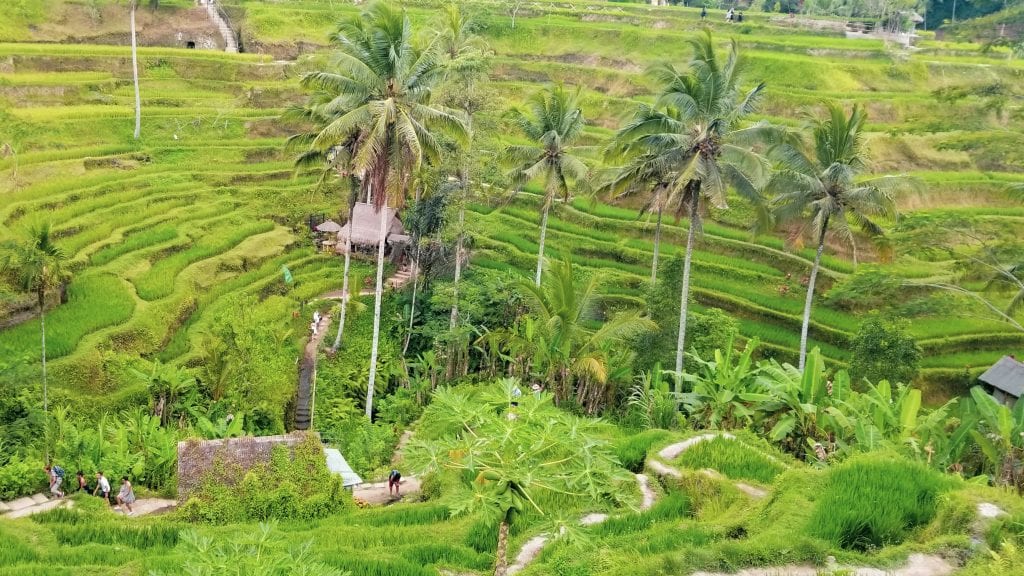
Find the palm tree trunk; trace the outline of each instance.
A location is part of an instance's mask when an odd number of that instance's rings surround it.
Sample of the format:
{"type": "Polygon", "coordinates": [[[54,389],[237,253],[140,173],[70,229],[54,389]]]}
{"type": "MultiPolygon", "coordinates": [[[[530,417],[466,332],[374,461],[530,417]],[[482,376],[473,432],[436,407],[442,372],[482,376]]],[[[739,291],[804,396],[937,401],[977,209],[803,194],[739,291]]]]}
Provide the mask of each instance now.
{"type": "Polygon", "coordinates": [[[375,294],[374,317],[369,377],[366,402],[366,417],[372,421],[372,403],[376,376],[380,326],[380,321],[383,286],[384,253],[385,249],[387,224],[386,220],[387,206],[386,200],[379,210],[380,216],[379,242],[378,247],[375,294]]]}
{"type": "Polygon", "coordinates": [[[697,225],[699,197],[699,190],[693,190],[689,214],[689,225],[682,281],[679,324],[677,343],[675,369],[678,375],[675,382],[676,393],[681,392],[681,376],[683,367],[686,325],[687,319],[689,285],[693,246],[697,225]]]}
{"type": "Polygon", "coordinates": [[[409,326],[403,344],[402,353],[403,357],[406,353],[411,339],[411,332],[413,328],[417,297],[418,293],[418,264],[420,256],[420,246],[419,237],[416,240],[417,243],[413,265],[413,278],[414,282],[410,313],[409,326]]]}
{"type": "Polygon", "coordinates": [[[349,280],[350,264],[352,245],[352,231],[354,227],[354,204],[350,206],[348,223],[349,227],[346,242],[343,276],[342,299],[337,333],[333,346],[333,350],[337,351],[341,345],[346,318],[347,304],[350,297],[349,292],[349,280]]]}
{"type": "MultiPolygon", "coordinates": [[[[44,414],[44,427],[49,427],[48,414],[48,396],[46,366],[46,350],[45,327],[45,292],[41,291],[38,295],[38,300],[40,315],[41,341],[42,379],[43,402],[44,414]]],[[[48,440],[46,444],[44,457],[47,464],[50,464],[50,444],[48,440]]],[[[43,429],[45,434],[46,428],[43,429]]]]}
{"type": "Polygon", "coordinates": [[[503,519],[499,526],[496,556],[495,576],[506,576],[508,567],[507,560],[507,551],[509,528],[507,520],[503,519]]]}
{"type": "Polygon", "coordinates": [[[657,212],[656,228],[655,233],[653,249],[652,269],[651,274],[651,281],[652,287],[656,282],[657,270],[659,257],[660,241],[663,207],[659,204],[657,212]]]}
{"type": "Polygon", "coordinates": [[[45,316],[45,296],[41,294],[39,298],[41,337],[41,350],[42,372],[43,405],[45,415],[48,411],[48,394],[47,383],[46,360],[45,316]]]}
{"type": "Polygon", "coordinates": [[[130,27],[133,75],[135,102],[135,118],[134,139],[139,139],[141,132],[141,106],[139,82],[138,71],[136,29],[136,22],[135,17],[137,0],[132,0],[130,15],[130,27]]]}
{"type": "Polygon", "coordinates": [[[465,216],[465,198],[463,198],[459,211],[459,229],[457,237],[455,260],[455,268],[453,286],[453,303],[450,318],[450,330],[454,331],[457,325],[459,314],[458,306],[459,298],[459,285],[462,269],[462,260],[464,236],[463,232],[465,216]]]}
{"type": "Polygon", "coordinates": [[[538,258],[535,279],[535,285],[540,287],[543,266],[545,242],[546,234],[546,230],[550,205],[545,205],[542,215],[541,230],[540,234],[538,258]]]}
{"type": "Polygon", "coordinates": [[[821,231],[815,259],[812,268],[807,287],[801,334],[801,339],[799,357],[799,370],[803,370],[805,365],[806,357],[809,325],[814,291],[821,258],[824,249],[825,237],[828,221],[828,217],[826,217],[821,231]]]}

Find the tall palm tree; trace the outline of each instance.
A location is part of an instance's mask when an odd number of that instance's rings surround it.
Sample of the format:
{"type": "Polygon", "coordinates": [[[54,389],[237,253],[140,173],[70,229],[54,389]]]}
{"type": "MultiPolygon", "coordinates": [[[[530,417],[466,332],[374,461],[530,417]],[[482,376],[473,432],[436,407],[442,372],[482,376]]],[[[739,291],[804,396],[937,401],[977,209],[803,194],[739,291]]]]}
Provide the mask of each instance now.
{"type": "Polygon", "coordinates": [[[130,4],[130,26],[131,48],[135,105],[135,116],[134,139],[139,139],[141,132],[141,104],[139,83],[137,51],[136,18],[136,11],[138,4],[138,0],[129,0],[130,4]]]}
{"type": "MultiPolygon", "coordinates": [[[[474,33],[476,23],[461,11],[459,5],[454,2],[446,6],[436,40],[445,57],[445,77],[449,84],[447,99],[450,105],[463,111],[466,120],[467,144],[463,154],[464,161],[459,168],[460,193],[455,200],[458,205],[454,277],[453,282],[453,302],[450,315],[450,331],[454,332],[458,322],[459,285],[462,273],[462,266],[465,255],[465,205],[470,193],[470,162],[473,140],[473,116],[482,106],[485,99],[481,93],[480,86],[485,80],[490,67],[488,46],[484,40],[474,33]]],[[[453,376],[449,368],[449,377],[453,376]]]]}
{"type": "Polygon", "coordinates": [[[335,70],[310,73],[303,78],[303,86],[339,95],[330,105],[343,113],[326,125],[311,142],[311,149],[326,150],[345,142],[357,131],[361,139],[351,161],[353,172],[361,176],[380,218],[376,279],[374,324],[366,407],[367,418],[372,418],[372,404],[377,368],[387,218],[389,202],[399,209],[403,203],[411,180],[424,158],[435,160],[440,157],[441,147],[433,130],[445,131],[460,141],[465,138],[465,127],[456,114],[430,102],[431,90],[442,77],[443,71],[435,41],[422,48],[414,43],[411,23],[404,14],[382,3],[370,6],[359,15],[341,23],[331,40],[338,50],[335,57],[335,70]]]}
{"type": "MultiPolygon", "coordinates": [[[[358,128],[354,128],[336,144],[327,148],[310,146],[323,129],[349,111],[346,106],[346,94],[341,86],[331,85],[314,89],[306,105],[291,107],[281,116],[285,119],[296,120],[314,127],[310,130],[290,136],[286,146],[300,150],[294,161],[296,171],[311,170],[320,172],[317,188],[324,186],[328,178],[335,175],[348,180],[348,188],[345,203],[349,223],[353,222],[355,205],[366,191],[361,180],[353,171],[352,160],[363,138],[363,134],[358,128]]],[[[346,319],[351,258],[353,227],[350,223],[345,241],[342,296],[337,333],[331,350],[337,351],[342,343],[346,319]]]]}
{"type": "MultiPolygon", "coordinates": [[[[746,92],[741,89],[743,66],[735,41],[731,45],[724,61],[716,54],[710,31],[690,40],[693,55],[685,71],[666,63],[652,68],[649,72],[662,87],[654,107],[642,106],[634,119],[617,133],[613,146],[628,157],[650,156],[650,162],[670,168],[673,178],[664,198],[665,205],[674,205],[689,218],[689,225],[681,291],[681,302],[675,368],[677,373],[682,373],[693,244],[701,228],[702,203],[726,208],[726,193],[728,184],[757,207],[761,206],[759,189],[768,171],[763,158],[752,151],[751,145],[772,135],[775,131],[765,123],[743,126],[743,120],[755,110],[764,83],[746,92]]],[[[764,211],[758,210],[759,217],[764,218],[764,211]]]]}
{"type": "MultiPolygon", "coordinates": [[[[664,157],[656,153],[642,153],[634,156],[623,166],[616,169],[609,180],[601,185],[601,189],[616,198],[641,194],[645,196],[640,216],[654,211],[656,216],[651,273],[651,282],[652,286],[656,283],[659,258],[663,213],[669,199],[677,199],[677,195],[671,195],[671,188],[675,175],[670,164],[666,162],[664,157]]],[[[610,159],[614,158],[621,149],[617,147],[618,142],[613,142],[605,154],[610,159]]]]}
{"type": "Polygon", "coordinates": [[[4,248],[4,256],[0,263],[0,274],[8,279],[12,285],[21,290],[34,293],[39,311],[41,336],[41,360],[44,413],[48,412],[48,397],[46,359],[45,302],[48,293],[66,284],[70,278],[70,271],[67,266],[67,257],[61,248],[54,244],[49,223],[44,223],[30,228],[27,238],[20,242],[10,242],[4,248]]]}
{"type": "Polygon", "coordinates": [[[574,155],[574,144],[582,133],[585,122],[579,103],[579,92],[570,92],[561,86],[545,88],[531,96],[527,103],[529,113],[514,109],[511,113],[512,120],[529,140],[530,144],[509,146],[505,152],[506,160],[513,166],[509,176],[513,189],[517,191],[530,181],[539,180],[543,182],[544,189],[541,209],[542,215],[537,265],[534,284],[540,287],[544,256],[544,248],[549,210],[557,197],[567,201],[570,196],[570,184],[583,182],[588,173],[588,169],[581,159],[574,155]]]}
{"type": "Polygon", "coordinates": [[[826,103],[826,116],[812,121],[808,141],[786,142],[773,147],[771,156],[778,161],[779,167],[766,188],[773,196],[774,214],[780,223],[797,225],[798,229],[793,237],[799,239],[808,234],[812,235],[817,248],[808,283],[802,325],[798,368],[802,370],[806,362],[808,333],[814,290],[827,235],[831,232],[847,242],[854,243],[850,222],[856,223],[867,234],[874,236],[882,234],[882,229],[874,218],[896,216],[893,192],[911,186],[913,181],[903,177],[889,176],[867,180],[858,180],[857,175],[866,168],[867,152],[863,140],[863,130],[867,115],[859,105],[855,105],[848,118],[840,104],[826,103]]]}

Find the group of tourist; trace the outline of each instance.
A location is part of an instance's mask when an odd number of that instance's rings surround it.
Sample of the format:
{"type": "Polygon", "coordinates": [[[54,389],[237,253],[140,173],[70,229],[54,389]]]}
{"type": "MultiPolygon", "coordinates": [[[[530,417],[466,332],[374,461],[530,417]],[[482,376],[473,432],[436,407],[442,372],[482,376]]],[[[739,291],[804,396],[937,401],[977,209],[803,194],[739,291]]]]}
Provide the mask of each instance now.
{"type": "MultiPolygon", "coordinates": [[[[744,13],[735,11],[734,8],[730,8],[726,13],[725,18],[726,22],[732,23],[734,22],[738,23],[742,23],[744,19],[744,13]]],[[[700,16],[701,20],[705,20],[708,14],[706,5],[701,10],[700,16]]]]}
{"type": "MultiPolygon", "coordinates": [[[[102,498],[110,505],[111,484],[102,471],[96,472],[96,484],[94,488],[90,489],[88,482],[83,471],[79,470],[77,474],[77,491],[102,498]]],[[[61,466],[54,464],[43,467],[48,477],[50,493],[57,498],[62,498],[66,496],[66,492],[61,488],[64,482],[65,472],[61,466]]],[[[114,509],[119,511],[122,505],[126,510],[128,515],[134,514],[132,505],[136,500],[132,485],[127,475],[123,476],[120,490],[115,497],[117,505],[114,509]]]]}

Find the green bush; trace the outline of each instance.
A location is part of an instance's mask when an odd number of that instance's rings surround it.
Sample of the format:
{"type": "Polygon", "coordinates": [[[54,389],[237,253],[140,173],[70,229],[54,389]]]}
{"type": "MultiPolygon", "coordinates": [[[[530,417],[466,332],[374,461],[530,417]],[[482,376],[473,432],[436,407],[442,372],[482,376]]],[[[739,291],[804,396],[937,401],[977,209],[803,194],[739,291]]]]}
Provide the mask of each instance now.
{"type": "Polygon", "coordinates": [[[935,516],[938,496],[953,485],[951,480],[919,463],[893,456],[872,453],[858,456],[830,470],[809,522],[809,532],[846,549],[865,550],[901,543],[909,531],[928,522],[935,516]]]}
{"type": "Polygon", "coordinates": [[[46,490],[47,485],[42,465],[14,454],[6,464],[0,467],[0,502],[46,490]]]}
{"type": "Polygon", "coordinates": [[[272,449],[270,462],[256,464],[238,480],[238,471],[229,469],[222,463],[215,463],[202,480],[198,488],[177,512],[179,516],[189,521],[222,524],[252,520],[262,520],[284,518],[299,518],[312,519],[326,517],[345,508],[350,498],[343,488],[341,478],[331,473],[326,467],[320,442],[315,435],[310,435],[291,452],[281,444],[272,449]]]}

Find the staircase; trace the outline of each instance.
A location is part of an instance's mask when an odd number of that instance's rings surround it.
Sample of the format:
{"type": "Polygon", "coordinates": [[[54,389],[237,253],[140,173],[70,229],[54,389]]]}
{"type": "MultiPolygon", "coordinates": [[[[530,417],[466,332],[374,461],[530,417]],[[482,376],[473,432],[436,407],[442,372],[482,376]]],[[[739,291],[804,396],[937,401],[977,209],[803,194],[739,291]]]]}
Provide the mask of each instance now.
{"type": "Polygon", "coordinates": [[[386,280],[386,287],[392,289],[400,289],[413,279],[414,271],[412,265],[404,265],[392,276],[386,280]]]}
{"type": "Polygon", "coordinates": [[[38,493],[31,496],[21,498],[8,502],[0,502],[0,518],[5,518],[12,519],[26,517],[41,512],[71,504],[70,500],[58,499],[51,499],[42,493],[38,493]]]}
{"type": "Polygon", "coordinates": [[[234,32],[228,23],[225,16],[218,6],[216,0],[197,0],[198,5],[206,7],[209,19],[218,29],[224,40],[225,44],[225,51],[231,53],[235,53],[239,52],[237,39],[234,32]]]}

